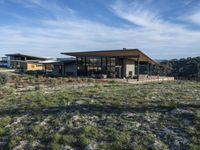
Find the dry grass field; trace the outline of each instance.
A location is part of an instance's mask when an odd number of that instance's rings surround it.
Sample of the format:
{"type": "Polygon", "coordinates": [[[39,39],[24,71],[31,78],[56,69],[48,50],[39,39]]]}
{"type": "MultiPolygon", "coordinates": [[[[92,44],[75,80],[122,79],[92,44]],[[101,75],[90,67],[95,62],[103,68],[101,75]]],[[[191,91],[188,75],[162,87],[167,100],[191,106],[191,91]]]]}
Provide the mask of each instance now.
{"type": "Polygon", "coordinates": [[[25,75],[10,75],[8,74],[1,79],[0,92],[0,149],[51,149],[55,150],[60,149],[67,150],[78,149],[97,150],[95,149],[116,150],[125,150],[166,149],[200,149],[200,84],[197,82],[178,81],[144,84],[140,85],[122,84],[114,82],[102,82],[92,79],[56,78],[36,77],[25,75]]]}

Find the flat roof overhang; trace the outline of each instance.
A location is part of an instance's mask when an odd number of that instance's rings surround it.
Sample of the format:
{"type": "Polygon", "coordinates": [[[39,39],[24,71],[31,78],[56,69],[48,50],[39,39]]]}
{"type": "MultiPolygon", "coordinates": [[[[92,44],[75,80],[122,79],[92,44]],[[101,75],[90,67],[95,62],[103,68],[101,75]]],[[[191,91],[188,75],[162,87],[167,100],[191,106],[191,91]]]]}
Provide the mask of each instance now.
{"type": "Polygon", "coordinates": [[[146,62],[151,64],[155,64],[157,63],[145,54],[139,50],[137,49],[127,49],[125,50],[112,50],[98,51],[94,51],[78,52],[69,52],[61,53],[61,54],[77,57],[125,57],[131,60],[142,62],[146,62]]]}
{"type": "Polygon", "coordinates": [[[6,56],[10,56],[19,57],[25,57],[37,60],[47,60],[47,58],[40,57],[28,55],[17,53],[13,54],[6,54],[6,56]]]}

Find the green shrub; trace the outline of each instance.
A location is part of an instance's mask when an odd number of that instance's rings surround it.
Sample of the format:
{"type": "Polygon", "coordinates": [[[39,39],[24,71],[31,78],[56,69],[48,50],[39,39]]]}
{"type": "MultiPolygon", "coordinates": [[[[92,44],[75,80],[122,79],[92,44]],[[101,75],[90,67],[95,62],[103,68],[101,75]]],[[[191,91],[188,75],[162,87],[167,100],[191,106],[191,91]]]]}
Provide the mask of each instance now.
{"type": "Polygon", "coordinates": [[[87,82],[91,82],[94,83],[95,81],[96,80],[92,78],[88,78],[87,81],[87,82]]]}
{"type": "Polygon", "coordinates": [[[16,144],[22,140],[23,139],[19,136],[13,136],[10,138],[9,145],[8,145],[10,149],[12,149],[16,146],[18,145],[16,144]]]}
{"type": "Polygon", "coordinates": [[[200,110],[197,110],[196,113],[196,117],[197,121],[199,121],[200,123],[200,110]]]}
{"type": "Polygon", "coordinates": [[[69,144],[67,143],[72,141],[70,141],[71,139],[70,138],[72,137],[62,136],[60,133],[56,133],[52,135],[51,140],[51,149],[54,150],[60,150],[62,144],[69,144]]]}
{"type": "Polygon", "coordinates": [[[114,84],[118,82],[116,80],[112,80],[108,82],[112,84],[114,84]]]}
{"type": "Polygon", "coordinates": [[[35,126],[32,128],[32,135],[36,137],[42,137],[42,135],[43,135],[45,131],[44,127],[38,126],[39,125],[35,126]]]}
{"type": "MultiPolygon", "coordinates": [[[[200,145],[199,144],[200,140],[199,140],[198,136],[193,136],[191,139],[189,146],[189,149],[192,150],[200,150],[200,145]]],[[[199,134],[198,133],[198,135],[199,135],[199,134]]]]}
{"type": "Polygon", "coordinates": [[[200,150],[200,145],[199,144],[195,144],[191,143],[190,145],[189,143],[189,149],[192,150],[200,150]]]}
{"type": "Polygon", "coordinates": [[[9,141],[9,148],[11,149],[16,146],[17,142],[16,141],[12,139],[12,140],[9,141]]]}
{"type": "Polygon", "coordinates": [[[67,145],[71,145],[70,146],[75,144],[76,142],[76,138],[72,135],[63,135],[61,139],[61,144],[67,145]]]}
{"type": "Polygon", "coordinates": [[[113,140],[112,144],[111,144],[113,149],[128,149],[127,145],[128,146],[129,137],[130,138],[128,134],[126,133],[119,133],[114,135],[113,134],[113,139],[111,140],[113,140]]]}
{"type": "Polygon", "coordinates": [[[82,149],[86,147],[90,142],[90,140],[83,134],[82,134],[78,137],[77,142],[78,146],[82,149]]]}
{"type": "Polygon", "coordinates": [[[82,133],[87,137],[93,138],[97,138],[99,134],[97,129],[95,127],[91,126],[86,126],[82,129],[82,133]]]}
{"type": "Polygon", "coordinates": [[[52,142],[55,143],[60,143],[60,141],[62,137],[62,135],[58,133],[55,133],[52,137],[52,142]]]}
{"type": "Polygon", "coordinates": [[[4,130],[0,127],[0,137],[4,134],[4,130]]]}
{"type": "Polygon", "coordinates": [[[60,150],[61,149],[61,145],[57,143],[51,143],[51,149],[54,150],[60,150]]]}
{"type": "Polygon", "coordinates": [[[12,137],[15,130],[15,129],[12,125],[11,127],[7,129],[6,134],[11,137],[12,137]]]}
{"type": "Polygon", "coordinates": [[[100,150],[106,150],[110,149],[108,144],[104,143],[100,143],[102,144],[99,144],[97,149],[100,150]]]}
{"type": "Polygon", "coordinates": [[[4,73],[1,73],[0,71],[0,83],[1,85],[6,84],[9,80],[9,75],[4,73]]]}
{"type": "Polygon", "coordinates": [[[11,120],[11,117],[9,116],[7,116],[1,119],[0,120],[0,127],[2,128],[9,124],[10,124],[11,120]]]}

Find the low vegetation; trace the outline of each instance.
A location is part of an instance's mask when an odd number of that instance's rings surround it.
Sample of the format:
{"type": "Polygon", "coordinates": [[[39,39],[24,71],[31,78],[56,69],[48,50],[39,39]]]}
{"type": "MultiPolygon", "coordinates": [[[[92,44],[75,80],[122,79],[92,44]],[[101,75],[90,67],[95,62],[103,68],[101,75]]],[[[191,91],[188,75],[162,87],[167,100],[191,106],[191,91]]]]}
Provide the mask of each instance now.
{"type": "Polygon", "coordinates": [[[92,150],[100,149],[109,150],[146,149],[200,149],[200,84],[197,82],[176,81],[172,82],[154,83],[140,85],[122,84],[114,82],[110,83],[97,80],[92,80],[77,78],[51,78],[20,75],[21,76],[10,76],[6,83],[0,86],[0,149],[50,149],[55,150],[66,149],[83,149],[92,150]]]}
{"type": "Polygon", "coordinates": [[[189,79],[196,80],[200,81],[200,57],[193,57],[195,58],[187,57],[189,58],[176,59],[163,61],[157,64],[156,68],[154,68],[154,73],[166,76],[173,76],[180,79],[189,79]]]}
{"type": "Polygon", "coordinates": [[[4,85],[7,81],[8,83],[9,77],[9,75],[5,73],[1,73],[0,71],[0,85],[4,85]]]}

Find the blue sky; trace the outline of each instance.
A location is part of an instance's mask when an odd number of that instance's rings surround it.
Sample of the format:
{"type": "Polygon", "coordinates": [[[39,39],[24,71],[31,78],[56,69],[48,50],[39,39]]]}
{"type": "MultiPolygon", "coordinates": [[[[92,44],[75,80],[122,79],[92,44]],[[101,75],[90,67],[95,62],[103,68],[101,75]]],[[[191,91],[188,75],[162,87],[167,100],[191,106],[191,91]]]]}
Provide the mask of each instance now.
{"type": "Polygon", "coordinates": [[[61,57],[60,52],[75,51],[106,50],[128,48],[137,48],[143,51],[154,59],[167,59],[194,56],[200,56],[200,0],[115,0],[0,0],[0,57],[7,53],[14,53],[18,52],[33,55],[53,57],[61,57]]]}

